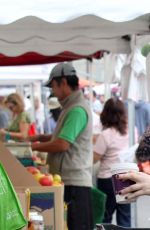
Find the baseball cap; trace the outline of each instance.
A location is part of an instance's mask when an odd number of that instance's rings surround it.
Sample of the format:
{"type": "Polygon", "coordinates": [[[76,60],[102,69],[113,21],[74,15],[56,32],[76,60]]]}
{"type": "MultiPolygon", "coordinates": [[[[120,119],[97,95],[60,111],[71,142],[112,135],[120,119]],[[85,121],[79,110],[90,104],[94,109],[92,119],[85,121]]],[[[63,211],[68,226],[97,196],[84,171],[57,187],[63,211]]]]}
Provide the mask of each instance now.
{"type": "Polygon", "coordinates": [[[50,74],[49,79],[45,84],[45,86],[49,87],[51,83],[51,81],[55,78],[66,76],[72,76],[76,75],[76,71],[74,67],[73,68],[72,64],[68,63],[60,63],[56,65],[52,70],[50,74]]]}

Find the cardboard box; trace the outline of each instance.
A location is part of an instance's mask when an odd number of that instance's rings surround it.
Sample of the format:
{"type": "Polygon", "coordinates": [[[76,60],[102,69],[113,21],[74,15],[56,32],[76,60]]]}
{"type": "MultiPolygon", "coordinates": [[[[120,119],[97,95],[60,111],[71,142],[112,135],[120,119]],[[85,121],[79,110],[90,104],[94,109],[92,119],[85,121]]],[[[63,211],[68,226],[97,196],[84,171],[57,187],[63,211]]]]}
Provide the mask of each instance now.
{"type": "MultiPolygon", "coordinates": [[[[23,213],[25,218],[28,220],[29,219],[29,215],[30,199],[29,191],[28,189],[26,190],[18,190],[17,188],[16,192],[21,204],[23,213]]],[[[21,229],[23,230],[27,230],[28,228],[28,226],[27,226],[23,228],[21,229]]]]}
{"type": "Polygon", "coordinates": [[[23,158],[28,157],[32,157],[33,153],[31,149],[31,145],[30,143],[22,142],[5,142],[4,144],[7,149],[10,150],[13,155],[17,157],[23,158]]]}
{"type": "MultiPolygon", "coordinates": [[[[1,148],[0,156],[0,160],[4,167],[14,187],[18,193],[20,192],[24,193],[26,189],[30,188],[31,194],[31,199],[35,199],[34,198],[36,195],[33,194],[44,194],[50,197],[51,203],[51,208],[47,208],[46,210],[43,210],[44,220],[45,223],[51,225],[51,230],[63,230],[64,228],[64,202],[63,198],[64,192],[64,187],[62,186],[52,186],[48,187],[40,186],[39,184],[26,169],[16,158],[16,157],[11,154],[9,150],[5,147],[3,143],[0,143],[0,150],[1,148]]],[[[24,206],[22,201],[21,200],[22,206],[24,206]]]]}
{"type": "MultiPolygon", "coordinates": [[[[44,218],[44,225],[48,227],[45,229],[58,230],[64,230],[64,212],[63,193],[63,186],[55,186],[47,187],[42,186],[30,187],[30,193],[31,191],[30,198],[30,210],[33,211],[39,212],[44,218]]],[[[27,197],[25,197],[25,191],[24,187],[15,187],[16,191],[21,202],[25,217],[28,217],[28,204],[27,197]]]]}

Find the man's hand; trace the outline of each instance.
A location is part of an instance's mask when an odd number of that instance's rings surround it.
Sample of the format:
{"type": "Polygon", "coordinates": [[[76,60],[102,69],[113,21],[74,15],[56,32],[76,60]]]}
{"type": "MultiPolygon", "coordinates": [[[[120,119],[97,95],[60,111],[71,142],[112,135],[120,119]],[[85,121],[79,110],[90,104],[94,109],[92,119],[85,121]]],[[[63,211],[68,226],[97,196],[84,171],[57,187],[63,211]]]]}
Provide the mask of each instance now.
{"type": "Polygon", "coordinates": [[[51,136],[53,135],[47,134],[49,135],[43,134],[37,134],[39,135],[29,136],[26,138],[26,141],[33,142],[46,142],[51,140],[51,136]]]}
{"type": "Polygon", "coordinates": [[[26,139],[25,140],[29,142],[35,142],[39,141],[39,135],[33,135],[35,136],[30,136],[26,137],[26,139]]]}
{"type": "Polygon", "coordinates": [[[31,146],[32,151],[36,151],[38,147],[37,143],[32,143],[31,146]]]}

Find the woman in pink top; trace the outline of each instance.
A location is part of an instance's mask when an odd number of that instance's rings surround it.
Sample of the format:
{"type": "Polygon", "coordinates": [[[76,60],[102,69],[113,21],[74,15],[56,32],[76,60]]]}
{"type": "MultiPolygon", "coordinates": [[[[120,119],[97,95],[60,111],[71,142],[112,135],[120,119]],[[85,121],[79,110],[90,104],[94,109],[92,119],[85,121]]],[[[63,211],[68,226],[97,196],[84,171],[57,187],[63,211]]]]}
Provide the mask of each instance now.
{"type": "Polygon", "coordinates": [[[130,204],[117,204],[116,202],[115,195],[113,189],[110,169],[112,164],[120,161],[119,154],[124,150],[128,148],[129,142],[129,137],[127,129],[127,117],[126,110],[122,101],[116,98],[112,98],[107,100],[104,106],[104,108],[100,116],[103,128],[103,130],[97,139],[94,148],[94,162],[99,161],[101,162],[97,180],[97,185],[100,190],[107,194],[106,207],[104,216],[103,223],[112,223],[112,216],[116,209],[116,221],[119,226],[130,227],[131,223],[130,204]]]}

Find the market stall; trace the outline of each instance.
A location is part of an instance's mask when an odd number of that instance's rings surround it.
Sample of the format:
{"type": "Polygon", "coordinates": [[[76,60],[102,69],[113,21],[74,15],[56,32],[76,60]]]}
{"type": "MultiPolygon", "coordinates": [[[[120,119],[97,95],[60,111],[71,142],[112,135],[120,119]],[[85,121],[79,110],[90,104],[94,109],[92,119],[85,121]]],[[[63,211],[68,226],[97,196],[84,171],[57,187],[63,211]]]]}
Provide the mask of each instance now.
{"type": "MultiPolygon", "coordinates": [[[[17,159],[4,145],[5,144],[0,143],[1,154],[0,155],[0,161],[3,166],[15,189],[20,199],[21,204],[24,211],[24,215],[28,221],[29,219],[29,214],[30,210],[35,210],[41,213],[44,218],[45,228],[47,225],[47,229],[65,230],[64,229],[64,210],[63,193],[63,189],[64,191],[63,185],[43,186],[40,185],[29,172],[17,159]],[[31,195],[29,199],[28,194],[31,195]],[[28,206],[29,204],[30,202],[30,207],[28,206]],[[28,193],[27,193],[28,190],[30,192],[28,193]]],[[[28,229],[27,227],[23,229],[28,229]]]]}
{"type": "MultiPolygon", "coordinates": [[[[102,5],[101,1],[95,1],[95,3],[88,1],[69,1],[69,3],[65,4],[66,1],[58,1],[47,1],[47,4],[43,4],[43,1],[39,1],[35,3],[26,0],[22,5],[14,2],[7,4],[6,9],[4,2],[1,6],[1,18],[2,25],[0,25],[0,65],[17,65],[47,63],[72,60],[72,54],[78,55],[81,57],[88,57],[100,50],[115,53],[130,53],[132,49],[130,40],[133,35],[140,36],[147,34],[149,34],[149,27],[150,23],[149,16],[150,6],[148,1],[141,1],[137,3],[129,1],[127,5],[121,1],[122,7],[118,9],[118,2],[113,1],[113,5],[109,8],[107,8],[110,1],[102,5]],[[114,12],[115,18],[108,17],[104,18],[104,15],[108,13],[108,11],[114,12]],[[135,10],[133,14],[129,11],[125,18],[125,5],[126,8],[135,10]],[[61,20],[53,20],[51,15],[56,16],[60,16],[61,20]],[[116,8],[119,13],[118,18],[115,10],[116,8]],[[85,5],[88,5],[87,10],[85,10],[85,5]],[[144,8],[144,2],[148,5],[144,8]],[[20,18],[15,18],[17,14],[20,18]],[[122,22],[118,21],[122,17],[122,22]],[[64,52],[70,52],[68,55],[64,52]],[[11,13],[9,13],[9,9],[11,9],[11,13]],[[70,54],[70,60],[68,57],[70,54]],[[73,11],[74,9],[78,11],[73,11]]],[[[4,159],[1,160],[4,165],[11,180],[15,187],[21,187],[26,188],[35,185],[36,188],[40,189],[38,185],[25,170],[16,162],[14,157],[6,153],[4,147],[1,147],[7,161],[4,159]],[[9,160],[13,157],[12,161],[9,160]],[[12,163],[15,161],[15,165],[12,163]]],[[[59,214],[62,210],[62,190],[60,190],[61,196],[55,198],[56,203],[61,200],[61,207],[56,206],[56,217],[59,223],[56,229],[60,230],[62,225],[60,222],[59,214]]]]}

